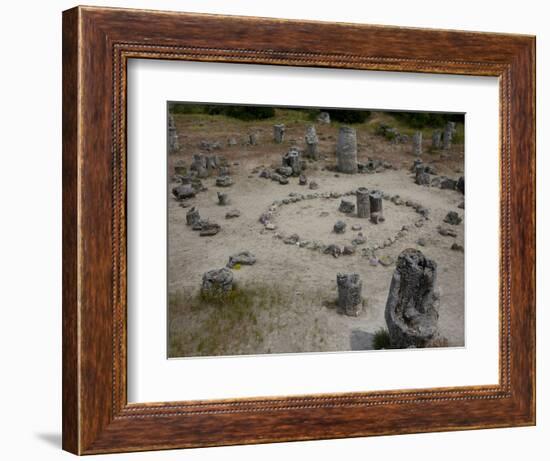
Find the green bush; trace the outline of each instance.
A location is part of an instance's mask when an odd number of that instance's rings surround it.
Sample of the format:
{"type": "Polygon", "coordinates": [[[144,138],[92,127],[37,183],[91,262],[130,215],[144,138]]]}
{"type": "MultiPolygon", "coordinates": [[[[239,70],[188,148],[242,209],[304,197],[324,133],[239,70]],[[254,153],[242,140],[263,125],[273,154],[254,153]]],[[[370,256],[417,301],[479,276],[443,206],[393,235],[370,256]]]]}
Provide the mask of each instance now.
{"type": "Polygon", "coordinates": [[[373,344],[373,348],[376,350],[387,349],[391,349],[391,345],[389,333],[386,329],[380,328],[374,333],[373,344]]]}
{"type": "Polygon", "coordinates": [[[173,114],[193,114],[216,115],[222,115],[246,121],[260,120],[270,118],[275,115],[275,111],[273,107],[254,106],[214,105],[204,104],[171,103],[169,105],[169,112],[173,114]]]}
{"type": "Polygon", "coordinates": [[[326,111],[330,114],[331,121],[336,121],[342,123],[351,124],[362,123],[366,121],[370,116],[372,112],[365,110],[359,110],[337,109],[330,109],[326,111]]]}
{"type": "Polygon", "coordinates": [[[464,114],[458,114],[434,113],[424,112],[393,112],[392,115],[403,123],[412,128],[418,129],[427,128],[435,128],[442,127],[449,121],[460,122],[464,122],[464,114]]]}

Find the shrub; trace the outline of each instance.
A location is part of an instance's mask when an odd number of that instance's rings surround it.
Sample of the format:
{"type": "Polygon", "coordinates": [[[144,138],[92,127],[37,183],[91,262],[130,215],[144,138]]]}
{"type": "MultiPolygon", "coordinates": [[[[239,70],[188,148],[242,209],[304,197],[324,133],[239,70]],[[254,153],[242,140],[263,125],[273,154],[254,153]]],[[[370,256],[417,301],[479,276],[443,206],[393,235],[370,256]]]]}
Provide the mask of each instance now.
{"type": "Polygon", "coordinates": [[[464,114],[458,114],[435,113],[423,112],[393,112],[393,116],[408,126],[415,129],[443,127],[447,121],[464,122],[464,114]]]}
{"type": "Polygon", "coordinates": [[[391,349],[391,345],[389,333],[386,329],[380,328],[374,333],[373,344],[373,348],[376,350],[387,349],[391,349]]]}
{"type": "Polygon", "coordinates": [[[370,116],[372,112],[365,110],[358,110],[336,109],[330,109],[326,111],[330,114],[330,116],[332,121],[335,121],[348,124],[361,123],[365,122],[370,116]]]}

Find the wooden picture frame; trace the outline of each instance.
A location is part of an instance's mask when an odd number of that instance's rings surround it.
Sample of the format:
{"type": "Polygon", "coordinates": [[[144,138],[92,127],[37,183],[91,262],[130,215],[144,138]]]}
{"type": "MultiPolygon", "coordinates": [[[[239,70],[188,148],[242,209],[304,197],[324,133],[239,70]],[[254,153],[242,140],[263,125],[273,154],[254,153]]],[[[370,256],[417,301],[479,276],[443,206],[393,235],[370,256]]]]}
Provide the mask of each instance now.
{"type": "Polygon", "coordinates": [[[77,7],[63,13],[63,449],[76,454],[86,454],[407,433],[533,425],[535,421],[535,38],[530,36],[331,23],[87,7],[77,7]],[[500,280],[499,385],[283,397],[129,404],[126,397],[126,158],[126,62],[132,58],[225,62],[466,75],[497,76],[500,83],[500,280]]]}

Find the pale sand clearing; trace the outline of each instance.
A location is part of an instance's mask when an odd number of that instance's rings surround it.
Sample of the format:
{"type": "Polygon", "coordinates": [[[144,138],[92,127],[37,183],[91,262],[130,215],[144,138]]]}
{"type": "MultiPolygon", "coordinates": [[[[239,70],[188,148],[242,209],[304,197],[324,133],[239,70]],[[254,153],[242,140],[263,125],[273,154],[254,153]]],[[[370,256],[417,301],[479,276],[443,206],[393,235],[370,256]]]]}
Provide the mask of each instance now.
{"type": "MultiPolygon", "coordinates": [[[[440,330],[452,346],[464,346],[464,253],[450,249],[452,243],[464,244],[464,223],[452,227],[459,235],[455,238],[441,236],[437,231],[448,211],[455,210],[463,217],[465,211],[456,207],[465,197],[456,191],[444,190],[415,185],[409,169],[389,170],[375,174],[339,175],[319,169],[306,171],[308,179],[319,183],[319,190],[310,191],[308,187],[298,185],[298,178],[290,178],[289,185],[281,185],[250,172],[260,164],[279,163],[281,154],[289,147],[266,142],[271,150],[280,153],[252,158],[248,155],[231,154],[230,162],[240,161],[238,166],[230,166],[234,184],[227,188],[215,187],[215,177],[202,180],[208,190],[197,195],[189,204],[198,208],[202,217],[222,225],[221,231],[213,237],[201,237],[187,226],[185,217],[187,210],[170,196],[168,202],[168,229],[169,243],[168,286],[170,294],[199,292],[203,272],[225,266],[231,254],[244,250],[250,251],[258,258],[255,265],[242,267],[233,272],[238,285],[268,287],[277,292],[278,306],[264,305],[256,309],[255,319],[256,337],[252,341],[245,335],[246,325],[241,325],[244,339],[240,338],[240,328],[234,326],[226,334],[236,338],[217,338],[216,350],[223,355],[311,351],[336,351],[371,348],[372,334],[381,327],[385,327],[384,310],[394,267],[370,266],[368,257],[361,256],[360,245],[355,255],[335,257],[284,243],[274,235],[298,233],[301,239],[321,241],[325,243],[349,244],[357,233],[350,228],[355,224],[361,225],[368,245],[381,242],[407,225],[411,228],[407,235],[391,246],[377,251],[377,256],[389,255],[395,258],[406,248],[417,248],[438,264],[438,288],[440,295],[440,330]],[[430,217],[420,229],[413,225],[420,217],[411,207],[393,205],[389,200],[383,200],[386,222],[376,225],[367,220],[345,215],[337,210],[342,198],[305,200],[280,207],[272,220],[277,227],[276,231],[266,231],[257,218],[276,200],[286,199],[291,192],[302,193],[345,192],[363,186],[419,202],[430,210],[430,217]],[[336,298],[336,276],[338,272],[357,272],[361,276],[366,303],[360,317],[348,317],[337,313],[332,304],[336,298]],[[218,206],[217,191],[227,192],[232,200],[229,206],[218,206]],[[347,223],[347,231],[340,236],[332,232],[333,225],[339,219],[347,223]],[[239,218],[225,219],[226,211],[237,209],[242,213],[239,218]],[[415,243],[422,236],[427,246],[421,247],[415,243]],[[319,216],[324,211],[329,216],[319,216]]],[[[179,306],[170,310],[170,344],[186,343],[185,347],[173,347],[170,355],[202,355],[193,348],[211,332],[202,331],[205,314],[179,306]]],[[[412,165],[413,156],[406,153],[402,164],[412,165]]],[[[355,196],[343,197],[355,203],[355,196]]],[[[228,157],[227,149],[219,153],[228,157]]]]}

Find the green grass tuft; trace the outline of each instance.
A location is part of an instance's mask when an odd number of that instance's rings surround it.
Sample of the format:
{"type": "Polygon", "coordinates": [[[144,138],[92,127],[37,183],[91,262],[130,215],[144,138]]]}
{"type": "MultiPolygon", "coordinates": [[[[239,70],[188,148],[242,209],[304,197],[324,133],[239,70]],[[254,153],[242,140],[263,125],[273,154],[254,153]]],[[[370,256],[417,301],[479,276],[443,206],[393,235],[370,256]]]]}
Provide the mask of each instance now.
{"type": "Polygon", "coordinates": [[[374,333],[373,344],[373,348],[376,350],[387,349],[391,349],[391,345],[389,332],[385,328],[381,328],[374,333]]]}

